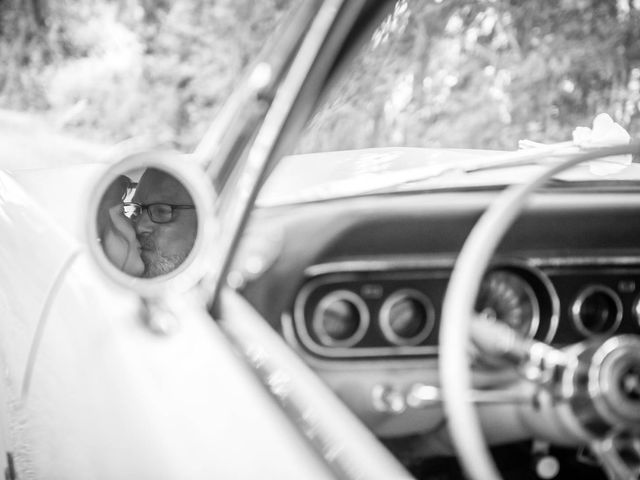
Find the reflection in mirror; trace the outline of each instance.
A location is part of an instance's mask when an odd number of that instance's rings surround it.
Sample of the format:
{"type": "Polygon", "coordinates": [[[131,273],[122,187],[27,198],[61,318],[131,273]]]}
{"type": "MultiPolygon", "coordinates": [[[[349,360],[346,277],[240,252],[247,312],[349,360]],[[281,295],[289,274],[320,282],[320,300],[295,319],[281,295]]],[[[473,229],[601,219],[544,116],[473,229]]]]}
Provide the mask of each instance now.
{"type": "Polygon", "coordinates": [[[180,180],[164,170],[153,168],[148,168],[141,171],[131,171],[119,176],[111,183],[102,197],[98,211],[97,225],[99,238],[104,252],[112,264],[125,273],[137,277],[151,278],[170,273],[180,266],[189,255],[195,242],[197,230],[197,215],[193,199],[180,180]]]}

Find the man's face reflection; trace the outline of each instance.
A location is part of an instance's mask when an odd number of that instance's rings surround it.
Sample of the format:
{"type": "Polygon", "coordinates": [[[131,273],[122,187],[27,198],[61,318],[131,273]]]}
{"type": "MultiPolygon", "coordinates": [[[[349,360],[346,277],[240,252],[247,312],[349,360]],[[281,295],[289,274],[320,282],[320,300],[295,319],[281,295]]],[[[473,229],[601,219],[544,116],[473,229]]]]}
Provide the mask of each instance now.
{"type": "MultiPolygon", "coordinates": [[[[192,208],[175,208],[170,216],[170,220],[165,223],[158,223],[153,221],[148,210],[144,208],[134,220],[134,225],[141,249],[140,253],[145,267],[143,276],[149,278],[168,273],[174,270],[187,258],[194,244],[197,230],[197,217],[196,210],[192,208]]],[[[193,201],[190,195],[176,178],[166,172],[155,169],[147,169],[140,180],[132,201],[143,206],[155,204],[161,204],[187,206],[193,205],[193,201]]]]}

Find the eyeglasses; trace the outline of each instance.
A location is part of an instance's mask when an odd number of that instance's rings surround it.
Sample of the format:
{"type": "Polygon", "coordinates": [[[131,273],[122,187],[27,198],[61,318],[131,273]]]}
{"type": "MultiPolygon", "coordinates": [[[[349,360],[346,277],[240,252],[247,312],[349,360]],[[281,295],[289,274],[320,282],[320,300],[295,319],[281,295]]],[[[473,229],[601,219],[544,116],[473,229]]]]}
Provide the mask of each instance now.
{"type": "Polygon", "coordinates": [[[135,222],[142,214],[146,209],[152,222],[161,224],[171,222],[174,218],[174,211],[177,209],[194,209],[195,205],[177,205],[162,203],[154,203],[146,205],[130,202],[125,202],[123,208],[125,215],[135,222]]]}

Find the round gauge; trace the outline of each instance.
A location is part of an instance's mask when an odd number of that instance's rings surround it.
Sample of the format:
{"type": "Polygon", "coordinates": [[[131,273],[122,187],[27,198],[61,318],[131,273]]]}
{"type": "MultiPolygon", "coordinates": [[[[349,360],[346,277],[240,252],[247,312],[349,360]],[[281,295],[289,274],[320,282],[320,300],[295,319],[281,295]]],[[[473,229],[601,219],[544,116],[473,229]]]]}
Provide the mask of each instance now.
{"type": "Polygon", "coordinates": [[[435,324],[435,315],[433,305],[428,297],[415,290],[406,289],[394,292],[385,301],[380,310],[380,328],[388,341],[396,345],[417,345],[429,336],[435,324]]]}
{"type": "Polygon", "coordinates": [[[322,298],[315,310],[312,323],[312,330],[323,345],[334,347],[350,347],[360,341],[365,334],[369,324],[369,314],[365,303],[359,296],[352,292],[345,290],[339,290],[330,293],[322,298]]]}
{"type": "Polygon", "coordinates": [[[622,320],[623,312],[623,307],[622,302],[616,292],[610,288],[603,285],[591,285],[582,289],[573,304],[571,311],[574,324],[581,333],[588,337],[610,333],[616,330],[622,320]]]}
{"type": "Polygon", "coordinates": [[[503,270],[496,270],[488,273],[481,285],[475,308],[477,312],[485,317],[503,322],[521,334],[531,338],[535,335],[539,324],[539,305],[535,293],[529,284],[521,277],[511,271],[503,270]]]}

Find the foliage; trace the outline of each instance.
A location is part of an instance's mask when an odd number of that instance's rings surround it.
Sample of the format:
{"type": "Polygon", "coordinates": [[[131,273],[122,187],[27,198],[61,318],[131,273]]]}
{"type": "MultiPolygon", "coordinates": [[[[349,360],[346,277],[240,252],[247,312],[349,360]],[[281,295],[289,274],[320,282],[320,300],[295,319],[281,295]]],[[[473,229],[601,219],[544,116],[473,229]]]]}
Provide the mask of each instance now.
{"type": "Polygon", "coordinates": [[[531,2],[524,0],[445,1],[402,0],[397,3],[395,11],[377,30],[353,67],[345,72],[344,79],[328,97],[324,107],[317,115],[299,150],[316,151],[387,145],[514,149],[519,139],[549,142],[568,140],[577,125],[589,126],[597,113],[607,112],[634,136],[640,134],[640,12],[638,2],[595,0],[564,0],[560,2],[531,2]]]}
{"type": "MultiPolygon", "coordinates": [[[[636,137],[640,129],[640,3],[636,0],[559,0],[555,2],[532,2],[524,0],[398,0],[394,13],[382,23],[326,102],[299,148],[306,151],[391,145],[490,148],[514,148],[519,138],[547,142],[569,139],[575,126],[588,125],[597,113],[607,112],[636,137]]],[[[255,56],[295,0],[173,0],[0,0],[0,52],[4,65],[0,72],[0,108],[44,112],[52,123],[83,138],[112,143],[134,137],[147,137],[157,144],[170,144],[186,150],[193,148],[242,71],[255,56]]]]}
{"type": "Polygon", "coordinates": [[[148,0],[1,0],[0,53],[7,61],[7,68],[0,70],[0,107],[46,112],[53,123],[80,136],[108,142],[122,141],[131,137],[148,137],[155,144],[170,144],[188,150],[194,147],[216,110],[228,95],[241,72],[256,55],[292,2],[288,0],[218,0],[212,3],[201,0],[152,1],[148,0]]]}

